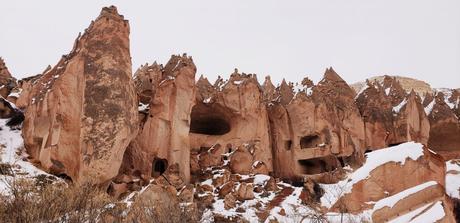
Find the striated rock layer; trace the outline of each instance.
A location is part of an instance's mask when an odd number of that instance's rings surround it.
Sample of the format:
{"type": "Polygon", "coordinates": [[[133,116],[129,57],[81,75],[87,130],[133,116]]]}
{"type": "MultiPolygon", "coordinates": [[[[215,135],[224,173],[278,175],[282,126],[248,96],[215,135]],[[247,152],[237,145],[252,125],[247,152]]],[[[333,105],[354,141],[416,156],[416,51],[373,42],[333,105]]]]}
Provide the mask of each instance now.
{"type": "Polygon", "coordinates": [[[86,29],[84,34],[78,37],[71,52],[63,56],[56,66],[49,70],[31,84],[30,95],[31,99],[27,106],[26,117],[23,130],[24,142],[26,148],[32,159],[37,162],[46,170],[52,173],[69,177],[76,183],[89,181],[100,184],[106,183],[117,174],[122,161],[123,154],[130,141],[136,136],[138,122],[134,84],[131,78],[131,60],[129,48],[129,23],[117,12],[117,8],[113,7],[103,8],[98,18],[86,29]]]}

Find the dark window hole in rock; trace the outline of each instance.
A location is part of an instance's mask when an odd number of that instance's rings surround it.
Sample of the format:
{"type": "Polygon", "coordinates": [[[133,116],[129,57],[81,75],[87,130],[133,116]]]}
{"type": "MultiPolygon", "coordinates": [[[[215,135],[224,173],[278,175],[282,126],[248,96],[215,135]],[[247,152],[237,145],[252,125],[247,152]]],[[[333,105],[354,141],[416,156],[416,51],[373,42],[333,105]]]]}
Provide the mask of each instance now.
{"type": "Polygon", "coordinates": [[[321,138],[317,135],[309,135],[307,136],[303,136],[300,140],[300,145],[302,149],[309,148],[313,148],[319,146],[321,143],[321,138]]]}
{"type": "Polygon", "coordinates": [[[162,159],[156,158],[153,160],[152,167],[152,177],[156,178],[157,177],[161,176],[166,170],[168,166],[168,161],[166,159],[162,159]]]}

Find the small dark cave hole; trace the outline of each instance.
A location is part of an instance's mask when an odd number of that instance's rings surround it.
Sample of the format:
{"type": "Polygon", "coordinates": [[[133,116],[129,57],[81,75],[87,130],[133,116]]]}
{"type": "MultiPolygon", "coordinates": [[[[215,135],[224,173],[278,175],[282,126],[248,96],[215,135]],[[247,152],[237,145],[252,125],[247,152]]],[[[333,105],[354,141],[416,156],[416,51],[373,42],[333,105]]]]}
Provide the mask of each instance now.
{"type": "Polygon", "coordinates": [[[157,177],[161,176],[166,170],[168,166],[168,161],[165,159],[161,159],[155,158],[152,164],[152,177],[156,178],[157,177]]]}
{"type": "Polygon", "coordinates": [[[321,138],[317,135],[307,135],[309,136],[305,136],[300,139],[300,145],[302,149],[307,148],[313,148],[318,146],[321,142],[321,138]]]}

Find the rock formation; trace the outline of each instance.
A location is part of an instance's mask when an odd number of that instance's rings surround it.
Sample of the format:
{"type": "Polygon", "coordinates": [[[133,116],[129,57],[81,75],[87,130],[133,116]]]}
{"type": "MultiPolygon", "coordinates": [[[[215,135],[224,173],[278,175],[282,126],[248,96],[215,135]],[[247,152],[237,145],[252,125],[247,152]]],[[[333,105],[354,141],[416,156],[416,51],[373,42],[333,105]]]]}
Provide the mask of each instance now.
{"type": "Polygon", "coordinates": [[[403,142],[414,141],[427,144],[429,135],[429,122],[422,105],[420,97],[412,91],[408,95],[396,78],[385,76],[381,85],[377,80],[373,83],[367,82],[368,86],[357,95],[356,101],[364,121],[365,129],[365,133],[366,150],[372,150],[399,144],[403,142]]]}
{"type": "Polygon", "coordinates": [[[375,165],[374,161],[380,161],[383,163],[370,170],[369,176],[359,180],[351,178],[350,183],[352,188],[349,193],[343,192],[344,195],[336,202],[332,208],[344,209],[350,212],[357,212],[367,208],[370,202],[377,201],[428,181],[433,181],[443,187],[445,186],[445,180],[444,176],[445,170],[445,165],[442,157],[429,151],[426,147],[421,150],[422,144],[406,143],[399,146],[398,150],[392,147],[392,150],[400,152],[402,154],[411,154],[407,157],[402,157],[402,163],[397,159],[391,159],[387,161],[384,159],[389,155],[386,151],[382,151],[380,157],[375,156],[367,160],[365,166],[361,169],[369,169],[366,167],[375,165]],[[397,181],[388,179],[398,179],[397,181]]]}
{"type": "Polygon", "coordinates": [[[269,102],[270,131],[272,136],[275,175],[284,178],[295,178],[300,179],[306,176],[312,177],[316,175],[318,179],[325,182],[337,180],[337,175],[332,171],[339,170],[347,163],[354,165],[359,165],[363,158],[364,148],[364,125],[354,101],[355,93],[337,73],[331,68],[326,70],[324,77],[317,85],[313,86],[311,81],[305,79],[302,84],[304,88],[293,97],[293,89],[283,82],[278,89],[276,100],[269,102]]]}
{"type": "Polygon", "coordinates": [[[192,159],[197,159],[200,164],[200,168],[205,168],[209,165],[203,160],[210,155],[223,162],[222,155],[226,153],[233,152],[229,158],[230,166],[233,173],[241,173],[243,174],[254,173],[258,171],[267,174],[272,171],[272,155],[270,149],[270,143],[268,115],[263,99],[263,93],[255,75],[251,74],[240,74],[236,69],[228,81],[219,83],[218,79],[213,87],[208,80],[202,77],[198,80],[196,87],[197,91],[196,101],[191,113],[191,123],[190,136],[192,152],[192,159]]]}
{"type": "MultiPolygon", "coordinates": [[[[432,93],[434,92],[430,85],[427,83],[421,80],[419,80],[412,78],[400,76],[390,76],[400,83],[401,87],[407,92],[409,92],[413,90],[418,94],[422,96],[423,95],[427,93],[432,93]]],[[[359,92],[359,91],[367,86],[366,81],[361,81],[363,82],[359,82],[349,85],[356,91],[354,92],[359,92]]],[[[378,76],[367,78],[368,81],[373,82],[377,82],[382,83],[384,80],[388,75],[384,75],[382,76],[378,76]]]]}
{"type": "Polygon", "coordinates": [[[139,72],[144,72],[141,68],[136,75],[137,91],[141,103],[148,103],[149,107],[148,111],[140,117],[141,122],[138,136],[129,145],[123,159],[123,165],[119,173],[134,174],[152,176],[161,174],[165,172],[169,165],[178,164],[181,176],[186,183],[190,178],[190,145],[189,132],[191,119],[190,116],[192,108],[195,103],[195,78],[196,68],[191,57],[184,55],[182,56],[172,56],[168,63],[163,67],[155,64],[149,67],[147,66],[144,75],[139,72]]]}
{"type": "Polygon", "coordinates": [[[460,158],[460,123],[459,118],[454,111],[458,110],[458,106],[448,101],[450,99],[454,102],[458,102],[458,97],[455,101],[455,96],[457,93],[451,95],[455,95],[447,98],[445,93],[437,91],[435,95],[427,94],[424,100],[423,104],[425,108],[425,112],[427,113],[430,124],[430,135],[428,144],[431,149],[441,154],[447,159],[460,158]]]}
{"type": "Polygon", "coordinates": [[[49,70],[32,83],[30,92],[31,100],[27,106],[26,117],[23,130],[24,142],[26,148],[32,159],[37,162],[46,170],[57,175],[69,177],[76,183],[89,181],[98,184],[107,184],[112,178],[116,176],[125,150],[130,141],[136,136],[138,123],[136,99],[134,85],[131,76],[131,59],[129,49],[129,23],[117,12],[117,8],[113,7],[103,8],[98,18],[86,29],[84,34],[78,37],[71,52],[63,56],[56,66],[49,70]]]}
{"type": "Polygon", "coordinates": [[[12,89],[16,86],[16,80],[14,79],[6,66],[5,62],[4,62],[3,58],[0,57],[0,96],[1,96],[6,99],[10,93],[12,89]]]}
{"type": "MultiPolygon", "coordinates": [[[[215,221],[242,221],[249,216],[249,221],[281,221],[292,218],[292,213],[341,212],[356,214],[367,211],[375,222],[389,221],[420,208],[424,211],[440,205],[445,214],[442,221],[447,222],[453,219],[453,208],[445,189],[445,163],[443,159],[460,158],[460,90],[440,89],[432,92],[428,84],[407,78],[384,76],[371,79],[352,88],[331,68],[326,69],[323,79],[316,84],[306,77],[299,84],[284,80],[276,87],[268,75],[261,86],[255,74],[246,74],[235,70],[226,81],[220,76],[213,85],[203,75],[196,81],[195,77],[197,69],[191,56],[174,54],[164,66],[155,62],[141,66],[132,77],[131,58],[129,48],[129,25],[113,6],[102,9],[101,14],[76,40],[72,50],[53,67],[49,66],[42,74],[20,80],[17,85],[0,57],[0,117],[2,126],[7,125],[18,134],[23,118],[23,139],[30,161],[48,172],[80,184],[88,182],[106,187],[109,194],[119,199],[134,191],[139,191],[138,196],[127,196],[134,203],[133,208],[142,208],[146,205],[164,207],[157,215],[165,219],[172,215],[164,210],[176,210],[179,214],[185,205],[193,214],[193,222],[198,220],[198,211],[208,210],[215,221]],[[397,202],[389,206],[384,203],[397,198],[397,202]],[[331,197],[334,192],[339,192],[339,196],[331,197]],[[225,215],[234,212],[246,214],[225,215]]],[[[174,221],[184,217],[176,215],[168,219],[174,221]]],[[[8,137],[0,137],[4,141],[12,140],[8,137]]]]}

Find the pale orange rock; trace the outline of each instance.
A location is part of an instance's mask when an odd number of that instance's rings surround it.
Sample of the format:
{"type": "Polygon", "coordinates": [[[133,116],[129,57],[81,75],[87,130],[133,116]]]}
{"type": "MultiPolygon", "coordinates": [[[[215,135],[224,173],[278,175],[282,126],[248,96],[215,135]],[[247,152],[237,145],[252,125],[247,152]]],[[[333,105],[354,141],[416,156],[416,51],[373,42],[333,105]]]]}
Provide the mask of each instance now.
{"type": "MultiPolygon", "coordinates": [[[[190,141],[189,137],[190,121],[190,114],[195,102],[195,78],[196,68],[191,57],[184,54],[183,56],[172,56],[168,63],[161,70],[161,78],[158,79],[159,83],[157,83],[155,78],[157,74],[147,75],[152,77],[151,90],[141,90],[144,89],[149,89],[148,85],[138,83],[137,86],[144,86],[138,89],[141,97],[147,97],[148,92],[153,93],[150,97],[149,108],[147,115],[141,122],[138,136],[129,145],[123,159],[123,165],[119,172],[131,174],[137,171],[147,175],[156,176],[160,175],[167,169],[169,165],[178,165],[179,171],[184,178],[185,183],[190,181],[190,141]]],[[[147,68],[147,72],[151,69],[155,72],[160,72],[158,67],[147,68]]],[[[150,83],[150,78],[138,79],[137,82],[142,82],[146,80],[150,83]]],[[[140,78],[139,73],[136,77],[140,78]]]]}
{"type": "Polygon", "coordinates": [[[424,148],[423,155],[416,160],[406,159],[404,164],[393,162],[388,162],[379,166],[370,172],[369,177],[354,184],[350,193],[346,193],[336,202],[332,208],[334,210],[342,209],[352,213],[357,213],[363,210],[370,208],[369,203],[380,200],[384,198],[398,193],[407,189],[429,181],[435,181],[444,188],[445,182],[445,164],[443,158],[439,155],[432,153],[426,148],[424,148]]]}
{"type": "Polygon", "coordinates": [[[425,98],[423,105],[425,106],[430,124],[430,132],[428,144],[431,149],[441,154],[445,159],[449,159],[460,158],[460,122],[454,111],[452,110],[446,102],[444,97],[444,93],[440,92],[437,92],[436,95],[432,95],[428,94],[425,98]]]}
{"type": "Polygon", "coordinates": [[[278,93],[281,100],[272,102],[269,106],[270,131],[272,136],[275,175],[282,178],[287,178],[301,182],[303,177],[310,176],[321,177],[321,175],[341,168],[344,164],[358,165],[362,162],[364,150],[364,125],[357,107],[354,102],[355,93],[337,73],[331,68],[326,70],[324,77],[318,84],[313,86],[307,78],[303,83],[303,90],[291,96],[293,89],[283,82],[279,88],[278,93]]]}
{"type": "Polygon", "coordinates": [[[60,60],[57,65],[39,77],[31,87],[30,98],[27,108],[23,131],[24,141],[25,146],[32,159],[40,162],[41,167],[50,172],[59,175],[66,175],[78,183],[88,181],[99,184],[107,184],[112,178],[116,176],[125,150],[130,141],[136,136],[138,125],[136,98],[134,84],[131,78],[131,58],[129,48],[129,24],[117,11],[116,7],[112,6],[107,8],[103,8],[100,15],[86,30],[84,34],[78,37],[71,52],[60,60]]]}
{"type": "Polygon", "coordinates": [[[6,66],[5,62],[4,62],[3,58],[0,57],[0,96],[1,96],[6,99],[11,92],[14,87],[16,87],[16,79],[14,79],[6,66]]]}
{"type": "Polygon", "coordinates": [[[373,150],[411,141],[419,142],[426,145],[428,142],[430,127],[429,121],[424,111],[420,97],[413,91],[407,93],[396,79],[385,75],[382,85],[378,82],[371,83],[367,82],[367,87],[357,96],[356,101],[364,121],[365,125],[365,141],[367,150],[373,150]]]}

